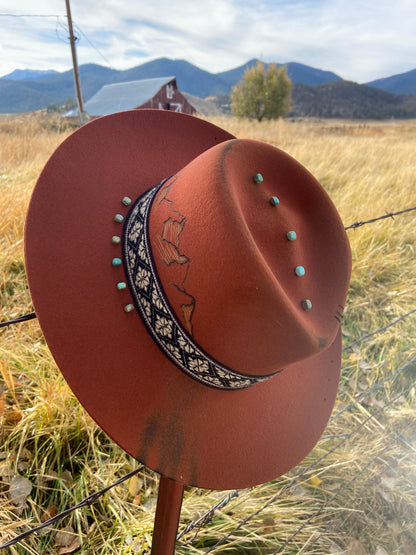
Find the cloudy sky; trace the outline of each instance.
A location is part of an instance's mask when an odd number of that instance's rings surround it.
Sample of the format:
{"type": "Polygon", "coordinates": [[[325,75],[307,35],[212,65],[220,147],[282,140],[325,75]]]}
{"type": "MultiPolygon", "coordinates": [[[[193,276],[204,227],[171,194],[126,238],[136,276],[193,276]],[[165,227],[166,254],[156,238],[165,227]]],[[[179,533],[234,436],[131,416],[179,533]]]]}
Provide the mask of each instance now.
{"type": "MultiPolygon", "coordinates": [[[[416,69],[416,0],[137,0],[70,0],[77,38],[78,64],[95,63],[117,69],[126,69],[160,57],[184,59],[210,72],[219,72],[234,68],[253,58],[259,58],[266,62],[298,62],[317,68],[333,71],[343,78],[361,83],[416,69]]],[[[16,69],[53,69],[64,71],[72,67],[66,19],[65,0],[0,0],[0,77],[16,69]]]]}

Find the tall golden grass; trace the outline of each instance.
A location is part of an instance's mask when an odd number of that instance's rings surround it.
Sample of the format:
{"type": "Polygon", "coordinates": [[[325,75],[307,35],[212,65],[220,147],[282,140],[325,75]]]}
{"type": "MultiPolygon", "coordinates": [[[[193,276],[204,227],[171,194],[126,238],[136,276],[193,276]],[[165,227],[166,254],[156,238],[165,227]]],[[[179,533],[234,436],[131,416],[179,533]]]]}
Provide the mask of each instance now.
{"type": "MultiPolygon", "coordinates": [[[[304,462],[291,473],[267,484],[240,493],[195,535],[195,530],[182,538],[177,548],[177,554],[198,554],[213,548],[213,553],[246,554],[291,553],[416,554],[416,436],[409,424],[415,421],[415,364],[408,366],[393,379],[388,378],[416,355],[415,316],[406,317],[395,325],[344,352],[341,383],[334,415],[346,409],[330,423],[320,443],[304,462]],[[358,402],[351,403],[384,380],[388,381],[358,402]],[[216,549],[212,547],[226,537],[216,549]]],[[[0,544],[111,483],[138,464],[118,449],[95,425],[74,398],[52,360],[36,320],[0,329],[0,544]],[[20,476],[33,486],[20,504],[10,499],[10,483],[20,476]]],[[[416,122],[282,121],[256,123],[224,118],[212,120],[238,136],[266,141],[290,153],[309,169],[329,192],[345,224],[416,206],[416,122]]],[[[393,219],[385,219],[348,232],[353,254],[353,273],[344,321],[344,345],[386,325],[416,308],[415,211],[393,219]]],[[[5,320],[32,311],[24,270],[23,231],[25,214],[32,189],[45,162],[55,148],[71,132],[58,122],[39,115],[0,119],[0,262],[1,320],[5,320]]],[[[82,554],[146,553],[150,547],[158,478],[149,470],[112,490],[90,507],[75,512],[57,525],[10,548],[10,553],[69,553],[81,549],[82,554]],[[64,527],[68,533],[59,535],[64,527]]],[[[187,489],[181,517],[181,527],[201,515],[224,497],[225,493],[187,489]]]]}

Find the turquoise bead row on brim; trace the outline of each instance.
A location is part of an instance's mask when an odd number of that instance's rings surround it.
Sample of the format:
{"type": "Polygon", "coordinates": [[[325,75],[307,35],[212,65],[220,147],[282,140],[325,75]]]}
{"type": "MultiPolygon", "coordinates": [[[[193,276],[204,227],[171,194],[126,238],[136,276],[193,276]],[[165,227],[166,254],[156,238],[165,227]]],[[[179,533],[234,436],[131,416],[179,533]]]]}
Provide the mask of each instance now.
{"type": "MultiPolygon", "coordinates": [[[[116,245],[121,244],[121,236],[115,235],[111,237],[111,242],[116,245]]],[[[119,257],[112,258],[112,266],[117,267],[122,265],[122,261],[119,257]]],[[[117,223],[123,223],[125,217],[121,214],[116,214],[114,217],[114,221],[117,223]]],[[[116,283],[117,289],[121,291],[127,288],[127,284],[123,281],[116,283]]],[[[124,206],[129,206],[132,202],[129,197],[125,196],[121,201],[124,206]]],[[[135,308],[132,303],[128,303],[124,308],[125,312],[132,312],[135,308]]]]}

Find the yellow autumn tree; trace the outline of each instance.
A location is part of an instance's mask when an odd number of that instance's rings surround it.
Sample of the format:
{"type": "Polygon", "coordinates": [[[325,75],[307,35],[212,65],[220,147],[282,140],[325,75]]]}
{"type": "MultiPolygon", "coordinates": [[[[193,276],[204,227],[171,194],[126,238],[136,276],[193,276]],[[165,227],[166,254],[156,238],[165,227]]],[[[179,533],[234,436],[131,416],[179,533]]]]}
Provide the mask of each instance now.
{"type": "Polygon", "coordinates": [[[264,119],[275,119],[286,116],[290,110],[292,85],[284,66],[277,68],[276,64],[269,64],[266,70],[262,62],[258,61],[257,65],[247,69],[244,74],[242,81],[233,87],[230,97],[232,114],[239,118],[243,118],[256,119],[261,122],[264,119]]]}

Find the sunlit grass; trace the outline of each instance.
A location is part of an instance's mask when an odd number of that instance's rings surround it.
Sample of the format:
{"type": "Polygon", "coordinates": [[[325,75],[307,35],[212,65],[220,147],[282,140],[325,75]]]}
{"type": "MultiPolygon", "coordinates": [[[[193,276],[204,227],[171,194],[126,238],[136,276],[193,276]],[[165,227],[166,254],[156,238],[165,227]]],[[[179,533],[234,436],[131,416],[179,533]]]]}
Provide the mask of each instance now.
{"type": "MultiPolygon", "coordinates": [[[[333,420],[313,453],[291,473],[274,481],[240,493],[194,536],[195,530],[182,538],[176,553],[184,555],[203,553],[227,535],[227,540],[213,552],[231,554],[274,553],[295,534],[282,553],[343,553],[357,542],[373,555],[382,546],[389,555],[416,553],[416,467],[414,431],[407,429],[415,417],[415,364],[333,420]],[[254,514],[274,496],[280,496],[258,514],[254,514]],[[234,528],[248,518],[236,532],[234,528]]],[[[45,519],[54,511],[62,511],[120,477],[138,465],[105,437],[74,398],[55,365],[35,320],[0,330],[0,520],[0,543],[45,519]],[[13,504],[8,497],[10,479],[20,474],[34,484],[24,508],[13,504]]],[[[291,154],[309,169],[325,187],[338,208],[345,225],[416,206],[416,174],[414,170],[416,122],[277,121],[260,123],[224,118],[213,120],[237,136],[269,142],[291,154]]],[[[348,232],[353,256],[353,272],[343,326],[345,346],[416,308],[415,211],[393,219],[386,219],[348,232]]],[[[23,243],[24,219],[31,191],[47,158],[69,133],[58,121],[37,117],[0,118],[0,273],[1,317],[2,321],[32,311],[24,270],[23,243]]],[[[143,553],[149,550],[157,491],[157,476],[149,471],[140,473],[138,482],[121,484],[91,506],[76,512],[44,534],[29,537],[23,544],[10,548],[10,553],[60,553],[55,531],[69,525],[82,544],[82,553],[95,554],[143,553]]],[[[415,316],[410,316],[394,326],[344,352],[342,377],[334,415],[416,356],[415,316]]],[[[186,493],[181,519],[181,527],[205,513],[227,493],[188,489],[186,493]]]]}

